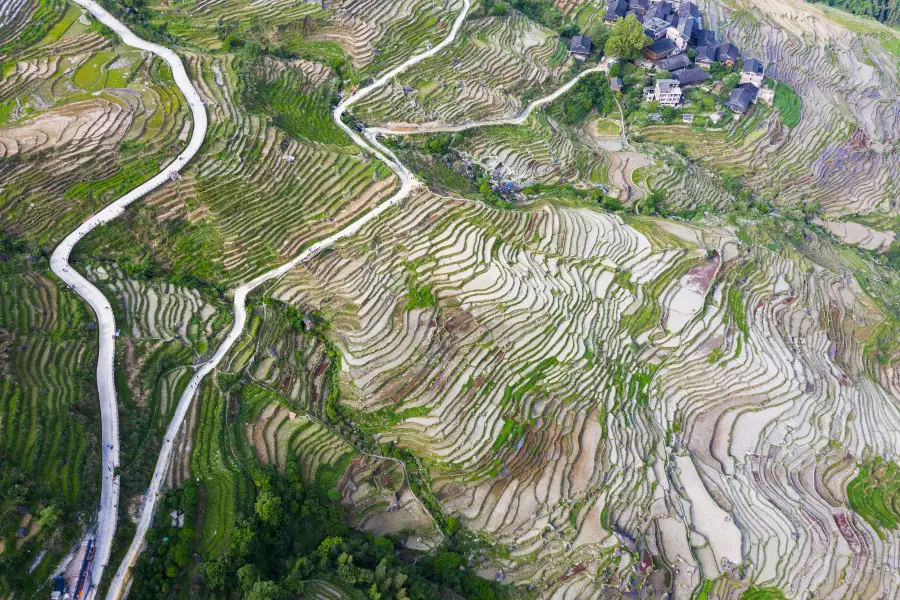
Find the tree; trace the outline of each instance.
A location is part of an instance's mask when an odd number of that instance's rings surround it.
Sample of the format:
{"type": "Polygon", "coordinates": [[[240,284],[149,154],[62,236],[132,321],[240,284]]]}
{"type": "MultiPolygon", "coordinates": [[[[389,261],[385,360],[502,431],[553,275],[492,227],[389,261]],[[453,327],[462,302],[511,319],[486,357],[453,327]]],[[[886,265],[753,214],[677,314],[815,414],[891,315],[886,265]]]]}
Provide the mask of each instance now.
{"type": "Polygon", "coordinates": [[[276,583],[272,581],[257,581],[254,585],[250,592],[246,596],[246,600],[277,600],[283,596],[280,589],[276,583]]]}
{"type": "Polygon", "coordinates": [[[259,570],[254,564],[246,564],[237,570],[237,574],[238,580],[242,589],[249,593],[260,579],[259,570]]]}
{"type": "Polygon", "coordinates": [[[41,527],[48,530],[53,528],[56,524],[61,516],[62,512],[58,507],[51,505],[41,509],[39,520],[41,527]]]}
{"type": "Polygon", "coordinates": [[[662,189],[655,189],[650,194],[639,200],[636,206],[636,212],[639,214],[656,214],[660,212],[662,203],[664,202],[667,196],[667,192],[662,189]]]}
{"type": "Polygon", "coordinates": [[[462,558],[458,553],[452,552],[440,552],[434,559],[432,564],[435,574],[446,584],[450,583],[462,563],[462,558]]]}
{"type": "Polygon", "coordinates": [[[612,32],[605,45],[605,53],[609,56],[613,56],[622,60],[628,60],[638,57],[643,49],[653,41],[644,33],[643,25],[632,14],[626,18],[617,20],[612,32]]]}
{"type": "Polygon", "coordinates": [[[277,525],[281,515],[281,498],[268,489],[261,492],[255,504],[255,509],[261,520],[265,523],[273,526],[277,525]]]}
{"type": "Polygon", "coordinates": [[[220,591],[224,589],[227,578],[231,571],[231,567],[226,563],[228,562],[221,557],[216,560],[204,563],[203,568],[203,572],[205,576],[207,586],[211,589],[220,591]]]}
{"type": "Polygon", "coordinates": [[[580,26],[576,22],[572,22],[563,26],[560,30],[560,36],[564,38],[571,38],[577,35],[581,32],[580,26]]]}
{"type": "Polygon", "coordinates": [[[736,73],[731,73],[725,77],[723,83],[722,92],[723,96],[727,96],[734,89],[739,85],[740,81],[740,76],[736,73]]]}

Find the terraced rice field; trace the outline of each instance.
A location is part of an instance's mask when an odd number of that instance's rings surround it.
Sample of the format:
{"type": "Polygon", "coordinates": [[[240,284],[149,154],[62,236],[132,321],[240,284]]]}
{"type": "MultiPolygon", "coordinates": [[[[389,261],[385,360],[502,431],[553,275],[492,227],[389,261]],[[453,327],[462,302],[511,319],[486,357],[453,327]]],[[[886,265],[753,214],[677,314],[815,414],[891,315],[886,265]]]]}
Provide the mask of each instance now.
{"type": "Polygon", "coordinates": [[[289,0],[191,0],[177,3],[159,2],[148,3],[159,15],[159,23],[166,23],[168,33],[187,46],[199,47],[209,50],[222,50],[223,40],[218,31],[224,26],[239,31],[249,25],[257,32],[266,29],[282,35],[290,32],[294,28],[284,25],[301,23],[306,18],[320,18],[323,14],[319,3],[296,2],[289,0]]]}
{"type": "Polygon", "coordinates": [[[531,116],[522,126],[502,126],[477,129],[455,146],[464,155],[479,163],[487,172],[496,173],[501,180],[523,185],[539,184],[558,185],[574,184],[580,186],[609,183],[610,156],[586,131],[563,126],[544,112],[539,112],[531,116]]]}
{"type": "Polygon", "coordinates": [[[740,169],[748,175],[750,183],[762,191],[777,194],[776,201],[789,206],[800,201],[820,203],[831,214],[896,210],[898,155],[894,147],[898,137],[897,64],[895,33],[878,24],[804,2],[752,0],[737,10],[726,3],[712,2],[702,10],[711,25],[739,46],[745,56],[758,57],[783,88],[787,86],[800,97],[799,115],[794,103],[786,115],[775,110],[744,135],[724,145],[703,135],[694,135],[689,145],[713,165],[740,169]]]}
{"type": "Polygon", "coordinates": [[[24,592],[33,591],[48,578],[75,538],[81,534],[83,523],[74,520],[76,514],[90,511],[99,492],[99,428],[97,393],[92,381],[97,350],[93,319],[86,304],[64,291],[41,265],[20,264],[4,254],[0,275],[0,446],[4,491],[0,504],[3,516],[3,538],[0,549],[6,568],[15,574],[17,586],[24,592]],[[42,508],[56,506],[57,520],[41,522],[42,508]],[[17,537],[16,530],[25,528],[26,537],[17,537]],[[17,512],[17,506],[26,506],[28,513],[17,512]]]}
{"type": "Polygon", "coordinates": [[[523,96],[526,92],[534,98],[558,84],[570,60],[556,33],[540,26],[520,15],[507,18],[490,17],[467,21],[457,41],[442,52],[411,69],[357,105],[354,113],[367,124],[395,122],[410,124],[437,121],[454,124],[515,115],[525,107],[523,96]]]}
{"type": "Polygon", "coordinates": [[[416,53],[423,51],[429,43],[434,45],[445,36],[452,20],[451,15],[462,7],[462,1],[403,0],[395,2],[374,2],[370,0],[340,0],[323,4],[282,0],[253,1],[247,0],[192,0],[175,4],[160,2],[150,4],[159,14],[159,23],[166,23],[168,32],[188,46],[209,51],[226,50],[227,32],[234,32],[239,42],[252,41],[323,59],[347,56],[363,76],[372,76],[390,69],[416,53]]]}
{"type": "Polygon", "coordinates": [[[87,416],[95,412],[96,399],[91,392],[89,375],[96,356],[96,345],[90,333],[91,316],[82,304],[38,271],[6,278],[0,283],[0,330],[2,337],[0,356],[0,420],[2,424],[2,454],[10,461],[40,482],[46,493],[58,494],[61,501],[69,505],[76,505],[86,501],[96,488],[96,462],[89,459],[96,446],[97,427],[87,416]]]}
{"type": "MultiPolygon", "coordinates": [[[[381,441],[393,440],[429,458],[433,488],[448,510],[470,526],[521,548],[521,556],[547,551],[547,560],[522,566],[522,577],[546,578],[565,552],[562,538],[545,549],[543,531],[547,524],[563,516],[564,498],[585,497],[602,473],[591,473],[611,424],[603,416],[609,406],[635,413],[645,404],[650,371],[636,365],[637,351],[624,333],[597,329],[600,323],[616,323],[656,299],[645,298],[640,290],[654,279],[674,277],[684,256],[680,250],[656,252],[646,237],[612,218],[591,212],[546,208],[529,213],[494,213],[483,206],[463,200],[445,200],[425,194],[414,199],[375,230],[312,263],[308,270],[293,272],[274,293],[303,310],[317,309],[331,313],[343,355],[342,399],[368,414],[388,406],[400,418],[376,428],[381,441]],[[407,294],[411,286],[430,286],[439,306],[407,309],[407,294]],[[576,249],[584,242],[591,249],[590,258],[576,249]],[[571,448],[557,465],[560,448],[571,448]]],[[[644,322],[643,338],[662,329],[660,320],[644,322]]],[[[620,473],[640,487],[638,474],[620,473]]],[[[591,544],[614,539],[600,534],[591,544]]]]}
{"type": "MultiPolygon", "coordinates": [[[[403,536],[408,548],[429,551],[444,538],[412,490],[403,463],[365,452],[370,438],[414,452],[428,488],[444,512],[486,541],[491,550],[469,559],[482,576],[532,584],[549,598],[610,597],[659,577],[671,580],[672,597],[811,597],[898,597],[897,461],[900,444],[900,370],[869,352],[891,318],[865,292],[890,280],[858,281],[831,262],[756,243],[742,230],[603,213],[552,198],[510,211],[419,189],[409,199],[252,297],[245,333],[201,390],[179,438],[167,485],[197,477],[204,491],[196,550],[207,561],[229,548],[235,518],[252,508],[254,465],[299,464],[305,479],[336,487],[352,525],[378,534],[403,536]],[[336,422],[333,403],[337,392],[353,422],[336,422]]],[[[389,169],[354,145],[329,118],[341,65],[327,57],[350,56],[350,87],[443,39],[460,2],[344,0],[330,5],[238,0],[192,1],[154,6],[182,49],[211,116],[207,143],[179,180],[157,190],[78,258],[109,299],[119,320],[117,385],[124,410],[124,473],[143,474],[193,368],[220,343],[230,320],[209,283],[226,289],[262,273],[352,222],[393,192],[398,182],[389,169]],[[137,267],[108,259],[135,242],[179,274],[178,284],[126,274],[137,267]],[[229,50],[226,30],[305,56],[290,60],[229,50]],[[173,236],[147,240],[144,217],[173,236]],[[187,241],[173,232],[184,223],[201,233],[187,241]],[[207,277],[179,277],[200,261],[207,277]]],[[[703,7],[713,26],[770,65],[770,73],[799,95],[799,105],[781,88],[780,102],[716,129],[642,127],[642,154],[613,152],[594,126],[561,128],[550,111],[534,113],[523,125],[483,128],[459,137],[454,149],[506,182],[591,187],[633,201],[637,166],[642,188],[667,190],[672,207],[724,210],[734,201],[715,172],[737,172],[776,203],[820,202],[830,214],[895,209],[897,60],[884,30],[850,21],[816,20],[820,9],[794,3],[753,0],[744,10],[715,3],[703,7]],[[682,141],[695,162],[670,149],[682,141]]],[[[37,19],[56,20],[40,43],[13,50],[0,75],[0,180],[0,225],[47,245],[89,212],[152,172],[188,138],[186,111],[164,64],[97,34],[79,11],[47,1],[37,19]]],[[[88,312],[39,271],[0,282],[0,451],[72,506],[90,496],[96,437],[83,417],[95,408],[89,376],[95,359],[88,312]]],[[[532,95],[560,84],[568,59],[555,34],[519,16],[467,20],[459,41],[358,104],[355,116],[366,123],[452,123],[515,115],[532,95]]],[[[603,15],[599,4],[561,1],[556,5],[585,28],[603,15]]],[[[26,4],[0,10],[0,44],[25,23],[26,4]]],[[[884,251],[891,240],[831,220],[864,248],[884,251]]],[[[307,590],[313,598],[353,597],[329,582],[315,581],[307,590]]],[[[846,247],[841,260],[863,260],[846,247]]]]}
{"type": "Polygon", "coordinates": [[[0,197],[0,224],[11,232],[51,244],[52,239],[73,228],[92,212],[157,169],[161,155],[172,151],[187,138],[186,110],[163,61],[129,49],[117,49],[110,40],[87,29],[89,23],[79,10],[69,9],[42,42],[17,53],[0,76],[0,157],[0,177],[4,182],[0,197]]]}
{"type": "Polygon", "coordinates": [[[131,279],[120,270],[88,266],[86,270],[89,278],[117,308],[116,314],[122,315],[118,339],[121,344],[120,353],[127,368],[123,375],[133,400],[138,407],[151,409],[151,421],[160,435],[164,431],[179,398],[193,372],[190,365],[201,361],[219,344],[231,322],[231,316],[222,307],[201,295],[197,290],[167,283],[131,279]]]}
{"type": "Polygon", "coordinates": [[[189,423],[192,428],[192,449],[190,453],[190,476],[198,478],[205,491],[202,523],[198,531],[198,550],[203,556],[211,558],[228,549],[236,515],[249,509],[255,497],[255,488],[252,479],[238,456],[234,454],[230,436],[241,433],[232,429],[227,420],[225,399],[215,382],[208,382],[202,389],[189,423]]]}
{"type": "Polygon", "coordinates": [[[545,205],[528,212],[499,212],[468,201],[421,194],[356,237],[292,273],[271,293],[302,311],[320,310],[330,316],[342,355],[341,400],[366,414],[378,439],[411,448],[426,459],[434,491],[446,511],[472,529],[487,534],[509,552],[484,564],[482,573],[534,582],[558,597],[594,597],[604,585],[569,570],[578,564],[627,576],[631,562],[612,560],[623,539],[649,539],[651,551],[675,567],[676,587],[685,594],[741,565],[758,586],[775,586],[796,594],[867,595],[888,585],[893,530],[884,541],[851,511],[845,490],[856,463],[846,455],[895,454],[899,413],[890,398],[896,385],[887,373],[884,388],[862,374],[861,342],[878,322],[879,312],[855,282],[827,271],[812,272],[765,249],[740,247],[729,229],[702,231],[664,222],[634,221],[636,229],[596,212],[545,205]],[[426,307],[408,299],[421,288],[430,289],[435,301],[426,307]],[[835,576],[852,561],[853,577],[835,576]],[[710,259],[704,247],[719,249],[710,259]]]}
{"type": "Polygon", "coordinates": [[[333,5],[331,22],[322,30],[317,31],[310,39],[337,43],[350,57],[354,65],[370,75],[386,72],[411,56],[426,50],[429,44],[434,45],[445,37],[456,13],[462,8],[461,0],[399,0],[395,2],[382,2],[375,0],[341,0],[333,5]]]}
{"type": "Polygon", "coordinates": [[[196,224],[207,222],[215,226],[219,250],[215,259],[223,269],[221,284],[230,285],[248,279],[293,256],[313,240],[328,235],[359,216],[392,191],[397,181],[386,167],[349,145],[349,141],[311,119],[328,101],[315,91],[327,81],[327,72],[311,63],[266,65],[273,82],[280,77],[302,78],[315,109],[300,108],[296,114],[300,122],[269,124],[265,116],[246,111],[238,94],[238,73],[234,57],[210,57],[195,54],[189,63],[210,112],[209,143],[185,172],[179,184],[163,187],[148,196],[147,202],[155,210],[157,222],[177,217],[196,224]],[[335,143],[324,143],[303,137],[304,130],[312,138],[329,137],[335,143]]]}

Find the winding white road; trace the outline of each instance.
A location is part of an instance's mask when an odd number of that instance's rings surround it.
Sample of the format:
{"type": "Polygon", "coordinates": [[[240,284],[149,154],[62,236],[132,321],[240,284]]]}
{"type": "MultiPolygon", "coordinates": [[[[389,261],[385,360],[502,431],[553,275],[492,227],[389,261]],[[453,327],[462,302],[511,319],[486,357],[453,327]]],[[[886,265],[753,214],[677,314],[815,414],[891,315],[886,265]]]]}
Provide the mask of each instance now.
{"type": "MultiPolygon", "coordinates": [[[[470,7],[470,0],[463,0],[464,7],[454,22],[448,37],[428,51],[412,57],[340,103],[333,112],[333,119],[351,138],[356,144],[372,153],[389,166],[397,175],[401,184],[399,190],[387,200],[337,233],[312,245],[291,261],[240,286],[234,292],[234,321],[231,329],[211,359],[199,367],[181,397],[166,432],[135,536],[129,549],[110,585],[106,600],[118,600],[125,595],[131,567],[135,564],[156,508],[156,503],[171,461],[175,439],[183,423],[193,398],[203,378],[218,365],[242,334],[246,320],[246,296],[264,282],[284,276],[299,264],[311,258],[320,250],[356,233],[365,225],[406,198],[420,183],[410,171],[386,148],[377,141],[374,134],[365,131],[365,138],[344,123],[341,118],[347,109],[410,67],[436,54],[455,40],[470,7]]],[[[192,93],[197,94],[187,79],[186,85],[192,93]]],[[[95,4],[85,0],[84,6],[95,4]]],[[[123,30],[125,26],[116,21],[123,30]]],[[[177,78],[178,86],[184,88],[177,78]]]]}
{"type": "Polygon", "coordinates": [[[391,128],[381,127],[374,127],[366,129],[366,133],[372,135],[394,135],[460,132],[471,129],[485,127],[505,125],[521,125],[536,108],[550,103],[568,91],[583,77],[591,73],[608,71],[608,66],[604,60],[598,65],[580,72],[576,76],[547,96],[534,100],[516,116],[465,123],[457,125],[452,125],[436,122],[391,128]]]}
{"type": "MultiPolygon", "coordinates": [[[[50,263],[52,271],[78,294],[87,301],[97,316],[99,327],[99,351],[97,369],[97,378],[102,424],[102,472],[101,497],[95,539],[95,554],[92,570],[92,580],[97,584],[108,562],[117,519],[119,492],[115,471],[119,464],[118,417],[114,377],[115,318],[108,302],[102,293],[69,265],[70,254],[76,243],[95,228],[119,216],[129,204],[166,182],[170,171],[177,171],[193,157],[202,145],[207,129],[207,117],[202,100],[192,85],[180,59],[173,51],[141,39],[99,5],[91,0],[72,0],[77,4],[87,9],[100,21],[120,36],[125,44],[156,54],[168,63],[176,83],[187,99],[193,116],[193,131],[187,148],[157,175],[89,218],[65,238],[52,254],[50,263]]],[[[90,599],[95,595],[94,588],[84,597],[90,599]]]]}
{"type": "MultiPolygon", "coordinates": [[[[553,101],[568,90],[583,76],[606,68],[604,64],[584,71],[550,95],[534,101],[518,116],[457,126],[422,126],[406,131],[377,128],[365,129],[361,134],[343,123],[341,117],[350,107],[417,63],[435,55],[454,42],[470,8],[470,0],[463,0],[463,8],[454,21],[448,36],[428,51],[410,58],[341,102],[333,112],[334,120],[356,144],[387,164],[399,178],[400,188],[393,196],[337,233],[312,245],[291,261],[234,289],[234,321],[231,329],[212,357],[198,368],[181,397],[166,431],[135,536],[110,585],[106,600],[118,600],[126,594],[130,571],[139,556],[146,532],[151,524],[163,483],[170,465],[176,437],[183,424],[192,400],[204,377],[217,367],[243,333],[246,317],[246,298],[251,291],[267,281],[282,277],[298,265],[310,259],[320,250],[357,233],[365,225],[405,199],[422,183],[376,138],[380,134],[447,132],[493,125],[521,124],[535,108],[553,101]]],[[[54,252],[50,262],[52,270],[89,303],[97,314],[100,325],[100,355],[98,361],[98,378],[103,426],[103,464],[105,468],[97,533],[93,580],[99,582],[109,558],[111,542],[115,531],[118,503],[118,487],[112,475],[119,462],[117,409],[113,374],[115,320],[106,298],[91,284],[67,265],[71,250],[80,239],[94,228],[121,214],[126,206],[167,181],[169,172],[180,169],[201,147],[207,128],[207,117],[201,98],[193,86],[178,56],[170,50],[138,38],[123,24],[92,0],[73,0],[118,34],[126,44],[158,54],[170,65],[176,83],[188,100],[193,114],[194,128],[187,149],[159,174],[93,216],[67,237],[54,252]]],[[[93,598],[96,592],[94,587],[85,598],[93,598]]]]}

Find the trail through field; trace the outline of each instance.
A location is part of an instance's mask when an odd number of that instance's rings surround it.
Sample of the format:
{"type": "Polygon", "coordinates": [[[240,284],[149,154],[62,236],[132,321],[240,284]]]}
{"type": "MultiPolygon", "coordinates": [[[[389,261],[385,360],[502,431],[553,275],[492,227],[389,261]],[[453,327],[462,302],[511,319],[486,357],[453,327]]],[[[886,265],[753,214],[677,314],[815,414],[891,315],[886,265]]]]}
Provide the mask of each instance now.
{"type": "MultiPolygon", "coordinates": [[[[183,424],[194,396],[205,376],[217,367],[242,335],[246,319],[246,299],[249,293],[264,283],[284,276],[298,265],[314,257],[319,251],[355,234],[364,226],[407,198],[421,183],[393,154],[376,139],[379,134],[395,132],[377,128],[356,131],[342,121],[342,116],[349,108],[416,64],[435,55],[455,41],[470,6],[469,0],[464,0],[463,8],[455,20],[448,37],[430,49],[409,59],[342,101],[333,112],[334,121],[359,146],[387,164],[400,179],[400,187],[395,194],[367,214],[333,235],[312,245],[292,260],[234,289],[234,321],[231,329],[210,360],[199,366],[181,397],[166,431],[135,536],[111,583],[107,600],[117,600],[127,594],[129,574],[139,555],[145,535],[151,524],[157,501],[170,465],[178,433],[183,424]]],[[[416,132],[441,131],[455,131],[487,125],[517,125],[523,123],[535,108],[551,102],[573,87],[580,78],[590,73],[607,70],[606,64],[602,64],[584,71],[548,96],[534,101],[516,117],[473,123],[453,128],[435,129],[428,125],[417,127],[416,132]]],[[[108,339],[106,344],[110,368],[102,373],[111,401],[112,421],[115,421],[115,398],[112,386],[112,356],[114,319],[102,295],[75,273],[71,279],[81,287],[75,289],[84,296],[94,293],[98,299],[106,312],[108,323],[108,339]]],[[[165,172],[122,198],[86,223],[100,224],[121,213],[124,206],[164,182],[167,176],[165,172]]],[[[77,1],[122,36],[124,42],[141,48],[158,47],[138,39],[123,25],[90,0],[77,1]]],[[[176,76],[176,81],[191,101],[192,109],[202,105],[185,73],[183,82],[176,76]]],[[[73,244],[92,228],[82,230],[84,226],[70,236],[63,245],[66,259],[73,244]]],[[[203,137],[200,126],[196,128],[190,145],[199,147],[203,137]]],[[[170,52],[174,60],[173,72],[184,73],[180,61],[170,52]]],[[[203,133],[206,129],[206,116],[201,107],[203,133]]],[[[176,162],[182,166],[186,160],[183,154],[176,162]]],[[[114,509],[111,513],[113,525],[116,516],[114,509]]],[[[116,439],[115,430],[111,430],[111,439],[116,439]]],[[[99,581],[100,569],[95,575],[95,581],[99,581]]],[[[108,561],[108,544],[105,557],[108,561]]],[[[163,55],[162,49],[155,51],[163,55]]],[[[195,115],[197,124],[201,120],[195,115]]]]}
{"type": "Polygon", "coordinates": [[[484,127],[507,125],[522,125],[535,109],[552,102],[572,88],[582,77],[592,73],[608,71],[608,65],[605,60],[594,67],[584,70],[555,91],[548,95],[533,101],[517,115],[512,117],[499,119],[491,119],[480,121],[475,121],[458,125],[448,125],[437,122],[427,124],[398,127],[375,127],[366,129],[367,134],[372,136],[379,135],[396,135],[430,133],[446,133],[461,132],[466,130],[484,127]]]}
{"type": "MultiPolygon", "coordinates": [[[[118,476],[116,470],[119,466],[118,418],[114,380],[115,318],[108,301],[100,291],[68,264],[74,245],[95,228],[121,215],[127,206],[169,180],[169,173],[178,171],[196,154],[203,142],[207,128],[207,117],[201,98],[195,90],[179,57],[171,50],[141,39],[99,5],[91,0],[74,0],[75,3],[87,9],[101,22],[119,35],[125,44],[160,56],[170,66],[174,80],[187,99],[193,116],[193,132],[186,149],[157,175],[90,217],[60,243],[51,255],[51,270],[89,304],[97,317],[99,328],[99,348],[97,370],[97,382],[100,402],[102,427],[101,494],[94,545],[95,551],[92,569],[92,580],[95,586],[100,581],[105,567],[109,561],[111,546],[116,527],[119,496],[118,476]]],[[[92,587],[84,598],[93,598],[97,588],[92,587]]]]}
{"type": "MultiPolygon", "coordinates": [[[[470,7],[470,0],[464,0],[463,9],[455,20],[447,38],[426,52],[412,57],[344,100],[334,109],[333,116],[335,123],[345,131],[357,145],[373,154],[388,165],[397,175],[401,183],[400,188],[393,196],[359,219],[333,235],[312,245],[291,261],[240,286],[234,292],[234,323],[228,334],[211,359],[199,367],[181,397],[167,429],[134,539],[112,582],[107,596],[107,600],[117,600],[127,593],[127,583],[130,570],[138,558],[146,532],[151,524],[157,500],[170,464],[178,433],[188,412],[192,400],[203,378],[219,364],[242,334],[246,319],[246,297],[253,290],[267,281],[281,277],[300,264],[310,259],[320,250],[330,246],[339,240],[353,235],[365,225],[405,199],[420,183],[410,171],[386,148],[377,141],[373,132],[364,131],[365,138],[342,121],[341,117],[348,108],[387,83],[394,77],[414,65],[436,54],[455,40],[470,7]]],[[[120,28],[126,27],[117,21],[120,28]]],[[[113,378],[110,371],[110,385],[113,378]]],[[[84,2],[86,6],[94,2],[84,2]]]]}

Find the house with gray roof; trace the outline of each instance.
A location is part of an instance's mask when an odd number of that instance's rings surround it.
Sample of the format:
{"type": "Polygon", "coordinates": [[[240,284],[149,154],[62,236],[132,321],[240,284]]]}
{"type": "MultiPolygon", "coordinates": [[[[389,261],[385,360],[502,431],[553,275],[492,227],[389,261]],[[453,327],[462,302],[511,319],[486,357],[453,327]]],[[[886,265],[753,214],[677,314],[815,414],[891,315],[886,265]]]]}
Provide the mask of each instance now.
{"type": "Polygon", "coordinates": [[[629,10],[637,13],[643,15],[648,10],[649,6],[649,0],[629,0],[628,5],[629,10]]]}
{"type": "Polygon", "coordinates": [[[697,48],[694,62],[702,68],[708,69],[716,60],[717,50],[717,46],[701,46],[697,48]]]}
{"type": "Polygon", "coordinates": [[[703,29],[697,26],[695,35],[695,39],[697,47],[710,46],[718,47],[718,43],[715,31],[713,30],[703,29]]]}
{"type": "Polygon", "coordinates": [[[689,87],[693,85],[698,85],[709,79],[709,76],[704,69],[694,67],[696,68],[683,69],[673,74],[673,78],[680,82],[681,88],[689,87]]]}
{"type": "Polygon", "coordinates": [[[679,18],[679,22],[686,20],[691,20],[699,23],[700,15],[697,5],[689,1],[684,1],[679,5],[677,13],[679,18]]]}
{"type": "Polygon", "coordinates": [[[644,50],[645,56],[652,61],[658,61],[676,52],[677,49],[675,43],[669,39],[664,37],[655,41],[644,50]]]}
{"type": "Polygon", "coordinates": [[[662,19],[656,17],[652,17],[648,14],[644,16],[643,26],[644,25],[644,33],[653,40],[657,40],[665,37],[670,26],[668,22],[662,19]]]}
{"type": "Polygon", "coordinates": [[[661,71],[675,72],[687,68],[691,63],[687,55],[683,54],[677,54],[660,60],[655,62],[654,66],[661,71]]]}
{"type": "Polygon", "coordinates": [[[743,114],[747,111],[752,103],[755,103],[759,90],[759,88],[750,83],[738,85],[730,94],[728,100],[724,103],[727,108],[731,109],[734,113],[743,114]]]}
{"type": "Polygon", "coordinates": [[[590,55],[592,48],[592,40],[588,36],[579,34],[573,37],[570,44],[570,53],[577,61],[583,61],[590,55]]]}
{"type": "Polygon", "coordinates": [[[731,66],[740,59],[740,50],[733,44],[726,42],[719,46],[716,57],[716,60],[728,66],[731,66]]]}
{"type": "Polygon", "coordinates": [[[758,87],[761,87],[764,73],[764,68],[761,62],[754,58],[747,58],[744,61],[741,71],[741,76],[740,83],[751,83],[758,87]]]}
{"type": "Polygon", "coordinates": [[[610,0],[607,6],[604,21],[608,24],[615,24],[620,18],[624,17],[628,9],[628,6],[625,0],[610,0]]]}

